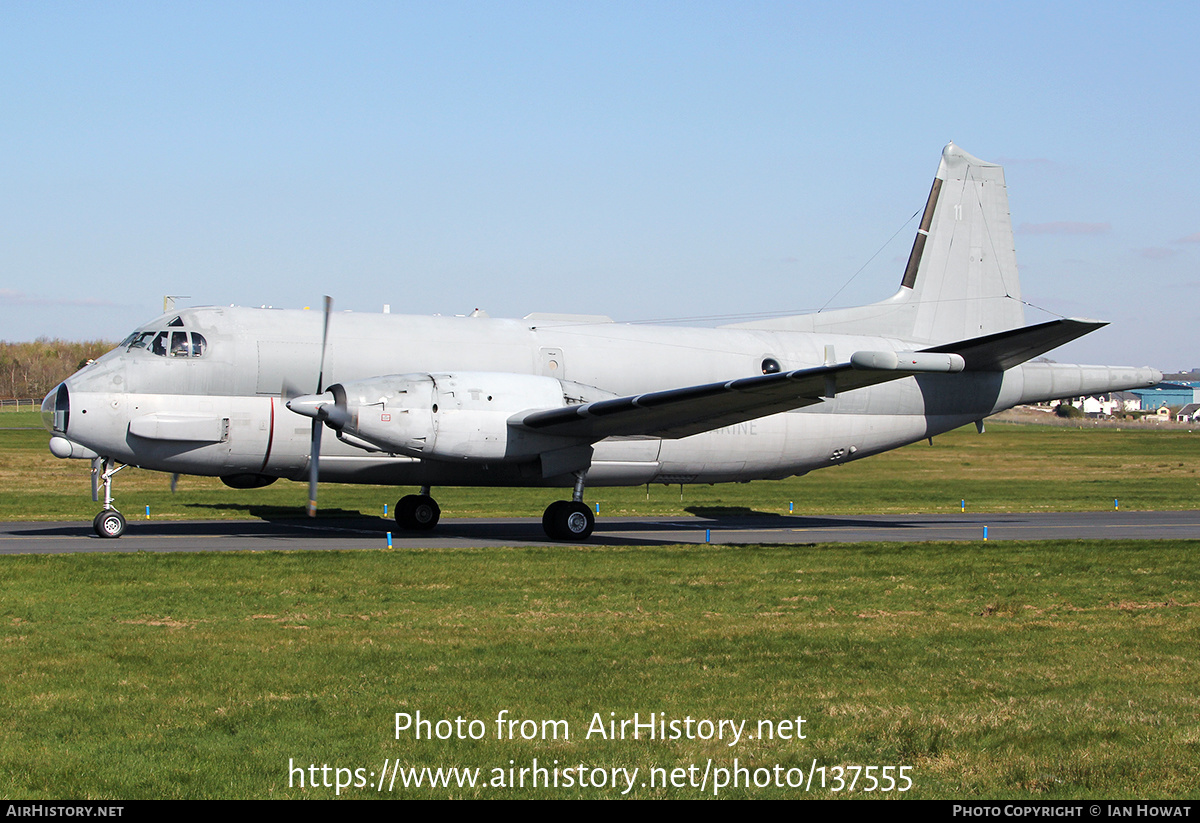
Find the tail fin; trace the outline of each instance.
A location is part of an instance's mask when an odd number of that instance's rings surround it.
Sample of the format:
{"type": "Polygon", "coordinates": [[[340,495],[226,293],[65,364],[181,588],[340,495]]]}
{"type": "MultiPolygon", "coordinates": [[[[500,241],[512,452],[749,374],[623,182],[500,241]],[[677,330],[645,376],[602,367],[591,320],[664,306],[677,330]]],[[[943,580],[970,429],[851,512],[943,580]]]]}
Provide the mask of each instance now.
{"type": "Polygon", "coordinates": [[[916,309],[912,336],[929,340],[948,340],[987,335],[1024,325],[1024,317],[1003,168],[975,158],[951,143],[946,146],[906,268],[900,292],[916,309]]]}
{"type": "Polygon", "coordinates": [[[864,306],[738,325],[743,328],[764,328],[887,336],[938,343],[984,336],[1023,326],[1024,318],[1003,168],[971,156],[952,143],[945,147],[899,290],[889,299],[864,306]]]}

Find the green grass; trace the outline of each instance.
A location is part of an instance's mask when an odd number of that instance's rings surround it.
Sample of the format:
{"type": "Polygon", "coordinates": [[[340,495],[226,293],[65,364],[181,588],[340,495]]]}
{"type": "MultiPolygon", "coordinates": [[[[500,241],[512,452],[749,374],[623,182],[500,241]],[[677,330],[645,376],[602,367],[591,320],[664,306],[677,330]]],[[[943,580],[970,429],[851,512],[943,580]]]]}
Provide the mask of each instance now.
{"type": "MultiPolygon", "coordinates": [[[[641,787],[649,769],[749,766],[803,769],[842,766],[911,766],[912,798],[1195,798],[1200,792],[1200,697],[1197,544],[1188,541],[1005,543],[784,546],[590,547],[294,553],[112,554],[0,556],[0,794],[9,798],[333,797],[335,789],[289,784],[288,762],[379,771],[387,757],[409,766],[502,768],[552,764],[639,768],[636,797],[704,797],[698,789],[641,787]],[[668,741],[583,739],[592,715],[749,720],[805,719],[806,740],[668,741]],[[394,714],[420,712],[424,718],[482,720],[488,737],[480,741],[395,739],[394,714]],[[502,709],[515,719],[568,721],[570,740],[497,741],[493,722],[502,709]]],[[[1193,508],[1199,435],[1181,431],[1078,430],[989,424],[986,436],[967,431],[791,481],[710,487],[668,488],[588,491],[603,515],[724,510],[823,512],[955,511],[962,497],[974,511],[1107,509],[1118,496],[1124,508],[1193,508]]],[[[0,417],[0,518],[91,518],[86,462],[54,460],[41,430],[33,412],[9,412],[0,417]]],[[[235,491],[210,480],[186,478],[172,497],[165,476],[129,469],[118,475],[118,502],[135,513],[149,502],[156,517],[245,517],[299,512],[305,489],[285,482],[258,491],[235,491]]],[[[555,491],[439,489],[446,515],[538,514],[555,491]]],[[[615,789],[396,789],[389,797],[618,797],[615,789]]],[[[400,490],[322,486],[323,508],[377,514],[400,490]]],[[[721,797],[800,796],[796,790],[729,788],[721,797]]],[[[344,797],[377,797],[371,788],[349,788],[344,797]]]]}
{"type": "MultiPolygon", "coordinates": [[[[4,597],[0,626],[0,793],[9,798],[333,797],[334,789],[289,786],[288,762],[378,770],[386,757],[414,766],[508,767],[551,762],[640,769],[743,765],[810,769],[809,765],[911,766],[912,798],[1196,798],[1200,753],[1196,545],[1143,542],[1045,543],[513,549],[323,553],[75,555],[0,558],[4,597]],[[672,718],[774,720],[804,716],[806,740],[721,742],[583,739],[596,712],[605,720],[661,712],[672,718]],[[480,741],[394,739],[394,713],[419,711],[425,719],[482,719],[488,736],[480,741]],[[514,719],[568,720],[570,740],[496,741],[494,719],[505,708],[514,719]]],[[[455,789],[391,791],[397,797],[616,797],[614,789],[455,789]]],[[[634,797],[702,796],[692,788],[639,787],[634,797]]],[[[797,796],[797,791],[759,788],[723,791],[725,797],[797,796]]],[[[373,788],[350,788],[344,797],[378,797],[373,788]]]]}
{"type": "MultiPolygon", "coordinates": [[[[786,512],[790,501],[799,514],[836,514],[942,512],[956,510],[965,498],[970,512],[1109,510],[1117,498],[1124,509],[1191,509],[1200,501],[1200,430],[1081,429],[990,423],[984,436],[968,427],[902,449],[784,481],[684,487],[681,501],[680,487],[588,488],[587,501],[601,505],[601,515],[676,515],[698,510],[786,512]]],[[[44,429],[0,429],[0,520],[90,520],[98,508],[91,500],[88,461],[59,460],[50,455],[44,429]]],[[[283,516],[301,513],[306,499],[305,484],[282,481],[260,490],[233,490],[212,478],[182,477],[175,495],[170,494],[168,475],[128,468],[115,477],[114,494],[119,509],[137,515],[148,505],[157,519],[210,519],[283,516]]],[[[561,490],[461,488],[435,488],[444,517],[539,516],[550,501],[562,497],[561,490]]],[[[378,514],[411,489],[323,484],[319,493],[323,512],[378,514]]],[[[0,428],[19,418],[22,425],[41,426],[37,413],[11,411],[0,418],[0,428]]]]}

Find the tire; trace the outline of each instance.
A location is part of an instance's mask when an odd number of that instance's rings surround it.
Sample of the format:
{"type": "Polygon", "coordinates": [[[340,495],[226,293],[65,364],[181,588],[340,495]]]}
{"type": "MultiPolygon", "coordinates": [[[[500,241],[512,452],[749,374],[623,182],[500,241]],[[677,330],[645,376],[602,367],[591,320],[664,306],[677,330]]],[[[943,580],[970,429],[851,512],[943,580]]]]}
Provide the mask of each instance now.
{"type": "Polygon", "coordinates": [[[548,506],[543,515],[543,527],[544,531],[549,538],[553,540],[559,540],[566,539],[559,529],[561,520],[561,511],[562,507],[569,505],[567,501],[555,501],[548,506]]]}
{"type": "Polygon", "coordinates": [[[400,527],[405,529],[422,531],[434,528],[440,520],[440,508],[434,499],[427,495],[407,495],[397,502],[395,510],[395,520],[400,527]]]}
{"type": "Polygon", "coordinates": [[[594,530],[595,519],[591,509],[581,502],[567,501],[557,501],[549,506],[543,516],[543,526],[548,536],[555,540],[574,542],[580,542],[588,539],[594,530]]]}
{"type": "Polygon", "coordinates": [[[93,527],[95,532],[100,538],[111,539],[119,538],[124,532],[126,528],[126,520],[117,510],[107,510],[99,513],[93,520],[93,527]]]}

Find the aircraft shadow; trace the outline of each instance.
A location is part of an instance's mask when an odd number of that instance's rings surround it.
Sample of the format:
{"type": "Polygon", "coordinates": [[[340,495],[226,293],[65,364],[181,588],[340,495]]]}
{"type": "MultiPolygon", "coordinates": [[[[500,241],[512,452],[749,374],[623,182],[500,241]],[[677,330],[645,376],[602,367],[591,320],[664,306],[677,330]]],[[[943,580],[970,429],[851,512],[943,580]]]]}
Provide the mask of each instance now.
{"type": "MultiPolygon", "coordinates": [[[[132,537],[260,537],[267,538],[294,537],[312,541],[337,540],[344,546],[347,537],[374,541],[391,531],[395,547],[432,545],[441,540],[463,541],[484,546],[497,543],[506,544],[559,546],[568,544],[548,540],[537,517],[444,521],[431,531],[400,530],[392,519],[335,509],[323,511],[316,519],[297,515],[293,508],[250,506],[200,506],[244,511],[247,520],[144,521],[130,518],[128,535],[132,537]]],[[[711,509],[692,507],[689,517],[635,518],[602,518],[590,539],[579,546],[637,546],[703,542],[703,531],[711,531],[711,543],[721,543],[721,532],[821,529],[918,529],[930,525],[927,520],[914,520],[905,516],[875,518],[791,516],[734,507],[711,509]],[[696,536],[692,539],[681,538],[681,532],[696,536]]],[[[2,532],[17,537],[85,537],[97,539],[89,522],[13,524],[2,532]]],[[[777,542],[765,534],[763,542],[777,542]]]]}
{"type": "Polygon", "coordinates": [[[916,528],[922,524],[907,522],[899,517],[880,517],[869,519],[860,519],[850,515],[831,517],[764,512],[744,507],[688,507],[684,510],[698,519],[712,521],[717,528],[721,527],[742,529],[751,528],[778,529],[831,528],[916,528]]]}

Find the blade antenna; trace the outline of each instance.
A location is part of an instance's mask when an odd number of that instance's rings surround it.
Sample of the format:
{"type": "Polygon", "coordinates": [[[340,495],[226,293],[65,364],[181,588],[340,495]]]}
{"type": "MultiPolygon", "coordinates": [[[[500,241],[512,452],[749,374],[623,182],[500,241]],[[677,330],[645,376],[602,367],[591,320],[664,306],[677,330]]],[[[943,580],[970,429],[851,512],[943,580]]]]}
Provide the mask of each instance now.
{"type": "MultiPolygon", "coordinates": [[[[320,415],[313,418],[310,460],[310,466],[307,511],[308,517],[315,517],[317,504],[317,490],[319,471],[319,455],[323,422],[320,415]]],[[[332,298],[326,294],[324,301],[323,331],[320,362],[316,394],[320,395],[323,391],[323,376],[328,336],[329,323],[332,309],[332,298]]]]}

